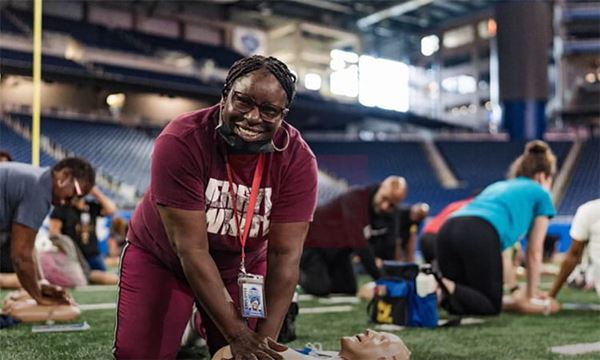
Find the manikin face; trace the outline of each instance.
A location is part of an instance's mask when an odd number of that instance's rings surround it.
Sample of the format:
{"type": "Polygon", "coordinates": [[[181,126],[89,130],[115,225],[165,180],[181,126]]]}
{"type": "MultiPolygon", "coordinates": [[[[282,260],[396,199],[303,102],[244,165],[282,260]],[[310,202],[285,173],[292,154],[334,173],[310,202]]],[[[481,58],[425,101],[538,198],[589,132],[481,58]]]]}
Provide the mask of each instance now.
{"type": "Polygon", "coordinates": [[[236,80],[233,84],[226,98],[222,100],[222,120],[225,124],[229,125],[234,133],[246,142],[253,142],[271,140],[287,112],[287,95],[277,79],[266,69],[260,69],[236,80]]]}
{"type": "Polygon", "coordinates": [[[378,332],[368,329],[364,333],[349,337],[343,337],[341,340],[341,349],[339,356],[346,360],[400,360],[409,359],[410,355],[410,351],[406,347],[399,337],[390,333],[378,332]]]}
{"type": "MultiPolygon", "coordinates": [[[[410,352],[398,336],[390,333],[378,332],[368,329],[363,333],[350,337],[343,337],[341,340],[341,350],[337,356],[327,357],[317,357],[310,355],[303,355],[292,349],[288,349],[278,353],[286,360],[315,360],[320,359],[343,360],[410,360],[410,352]]],[[[227,360],[232,359],[231,350],[229,346],[221,348],[213,357],[212,360],[227,360]]]]}

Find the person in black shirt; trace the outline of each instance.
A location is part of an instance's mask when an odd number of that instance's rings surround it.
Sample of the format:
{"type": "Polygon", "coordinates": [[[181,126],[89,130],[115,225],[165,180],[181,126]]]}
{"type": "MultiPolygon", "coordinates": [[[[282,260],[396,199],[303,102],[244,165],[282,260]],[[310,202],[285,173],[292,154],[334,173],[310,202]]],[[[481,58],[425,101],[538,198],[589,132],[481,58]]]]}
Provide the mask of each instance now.
{"type": "Polygon", "coordinates": [[[375,198],[380,187],[378,183],[369,187],[369,198],[372,205],[369,209],[369,213],[370,225],[366,232],[366,235],[369,241],[369,246],[374,256],[382,260],[395,260],[395,248],[399,227],[396,203],[389,209],[382,211],[377,208],[375,198]]]}
{"type": "Polygon", "coordinates": [[[416,242],[416,236],[421,224],[428,215],[429,211],[429,205],[425,203],[416,203],[412,205],[399,207],[401,208],[396,211],[398,231],[397,233],[394,259],[406,262],[415,262],[416,242]]]}
{"type": "Polygon", "coordinates": [[[382,276],[377,265],[373,250],[369,245],[372,238],[391,238],[394,245],[396,235],[396,218],[393,213],[396,205],[402,201],[406,194],[406,183],[403,177],[390,176],[381,183],[367,187],[354,188],[325,204],[318,206],[305,243],[300,265],[300,285],[306,293],[324,297],[330,293],[355,294],[357,289],[356,278],[351,260],[353,255],[357,255],[365,271],[375,280],[382,276]]]}
{"type": "Polygon", "coordinates": [[[95,199],[90,201],[83,198],[73,199],[72,204],[56,207],[50,215],[49,230],[49,234],[52,235],[64,234],[70,237],[80,249],[92,270],[106,271],[104,260],[98,248],[98,241],[96,233],[96,220],[98,216],[111,216],[116,210],[116,205],[97,188],[99,187],[94,187],[90,193],[95,199]]]}
{"type": "MultiPolygon", "coordinates": [[[[419,227],[423,220],[427,217],[429,210],[429,205],[425,203],[414,203],[416,204],[396,207],[390,212],[376,212],[374,207],[370,208],[371,227],[370,232],[369,245],[375,257],[382,260],[397,260],[407,262],[415,262],[416,236],[419,227]]],[[[370,193],[374,195],[378,186],[370,187],[370,193]]]]}

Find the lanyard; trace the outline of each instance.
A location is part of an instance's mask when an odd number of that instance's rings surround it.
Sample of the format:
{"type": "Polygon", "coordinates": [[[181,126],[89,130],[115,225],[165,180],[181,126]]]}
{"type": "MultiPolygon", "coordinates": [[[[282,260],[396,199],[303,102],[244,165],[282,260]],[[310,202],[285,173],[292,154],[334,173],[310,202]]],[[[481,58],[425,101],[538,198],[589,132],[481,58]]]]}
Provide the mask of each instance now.
{"type": "Polygon", "coordinates": [[[232,198],[234,216],[238,232],[238,238],[240,242],[242,250],[241,253],[241,258],[240,271],[245,274],[245,245],[252,223],[252,219],[262,177],[264,161],[264,154],[261,153],[258,158],[258,162],[255,168],[252,184],[250,192],[250,197],[246,213],[246,220],[244,224],[244,228],[243,233],[241,232],[240,221],[237,210],[237,198],[236,193],[233,188],[233,182],[232,171],[229,163],[226,158],[226,168],[228,177],[230,194],[232,198]]]}

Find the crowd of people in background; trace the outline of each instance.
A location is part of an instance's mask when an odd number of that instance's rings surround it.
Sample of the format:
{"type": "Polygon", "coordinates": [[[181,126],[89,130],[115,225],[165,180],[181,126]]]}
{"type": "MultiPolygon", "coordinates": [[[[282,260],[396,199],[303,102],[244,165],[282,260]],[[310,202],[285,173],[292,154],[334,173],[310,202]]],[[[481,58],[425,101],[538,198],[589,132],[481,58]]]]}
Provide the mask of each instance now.
{"type": "Polygon", "coordinates": [[[73,319],[80,312],[65,288],[95,284],[116,284],[120,280],[114,350],[116,358],[152,358],[176,356],[186,324],[191,321],[207,340],[211,354],[228,344],[236,359],[260,357],[282,359],[274,344],[298,283],[307,294],[325,296],[336,293],[354,295],[358,292],[357,271],[367,274],[374,280],[381,279],[384,261],[427,262],[440,282],[437,294],[441,306],[454,315],[498,315],[502,310],[520,313],[556,313],[560,308],[555,296],[583,258],[591,259],[587,287],[600,292],[600,198],[581,205],[572,221],[570,246],[549,294],[539,288],[547,226],[556,212],[549,192],[556,174],[556,158],[547,144],[538,140],[527,143],[522,154],[511,164],[508,179],[491,184],[475,195],[450,204],[428,222],[429,206],[425,203],[404,204],[410,185],[401,175],[393,175],[372,186],[356,187],[317,207],[317,163],[314,155],[297,130],[284,120],[294,98],[296,77],[283,62],[271,57],[254,56],[237,61],[228,73],[219,103],[184,115],[170,122],[155,142],[150,187],[129,222],[115,216],[116,206],[95,184],[95,169],[84,159],[69,157],[46,169],[12,161],[10,153],[0,150],[0,287],[23,289],[7,298],[3,311],[25,321],[73,319]],[[524,237],[525,287],[515,285],[513,267],[502,254],[518,245],[524,237]],[[96,226],[99,217],[112,217],[107,255],[100,252],[96,226]],[[36,251],[36,235],[47,215],[50,246],[36,251]],[[243,284],[251,284],[255,292],[248,296],[243,284]]]}
{"type": "MultiPolygon", "coordinates": [[[[584,257],[584,249],[589,241],[590,265],[587,270],[587,279],[599,279],[597,265],[600,261],[594,233],[600,233],[597,204],[593,202],[583,205],[574,218],[571,233],[573,241],[556,279],[555,285],[549,293],[539,289],[542,261],[551,261],[556,248],[557,238],[547,234],[549,220],[555,213],[550,190],[556,171],[556,158],[547,144],[542,141],[532,141],[527,144],[522,155],[513,162],[508,172],[508,180],[495,183],[465,199],[450,203],[420,229],[420,248],[423,262],[431,264],[442,282],[437,293],[442,306],[451,313],[462,315],[495,315],[503,310],[525,314],[558,312],[559,305],[555,298],[562,285],[584,257]],[[526,287],[520,287],[516,279],[521,265],[525,265],[526,287]],[[524,238],[528,239],[523,250],[519,245],[524,238]]],[[[321,296],[332,294],[355,294],[357,290],[356,272],[366,273],[374,280],[381,278],[383,261],[415,262],[415,238],[423,221],[428,214],[428,205],[421,203],[407,205],[403,204],[408,188],[406,181],[399,176],[391,176],[381,183],[368,187],[353,188],[318,207],[306,241],[301,263],[300,284],[306,293],[321,296]]]]}

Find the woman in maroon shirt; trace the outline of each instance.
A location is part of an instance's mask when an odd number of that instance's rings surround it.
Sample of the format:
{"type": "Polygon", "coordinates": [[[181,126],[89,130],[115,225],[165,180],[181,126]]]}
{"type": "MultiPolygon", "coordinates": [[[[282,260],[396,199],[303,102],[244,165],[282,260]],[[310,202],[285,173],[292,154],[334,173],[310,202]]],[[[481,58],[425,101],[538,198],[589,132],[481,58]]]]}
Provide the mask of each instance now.
{"type": "Polygon", "coordinates": [[[281,359],[269,346],[280,349],[267,339],[276,339],[297,283],[302,245],[315,208],[317,187],[317,170],[315,157],[296,129],[284,121],[295,92],[295,77],[281,61],[271,57],[253,56],[236,62],[229,71],[219,104],[183,115],[170,122],[157,139],[153,150],[150,187],[132,217],[122,261],[114,352],[116,358],[174,358],[178,352],[181,337],[192,310],[193,300],[197,300],[210,351],[214,352],[229,342],[237,359],[281,359]],[[261,304],[256,304],[256,298],[264,293],[261,304]],[[264,276],[264,286],[260,286],[260,276],[264,276]],[[254,302],[252,309],[244,305],[254,302]]]}

